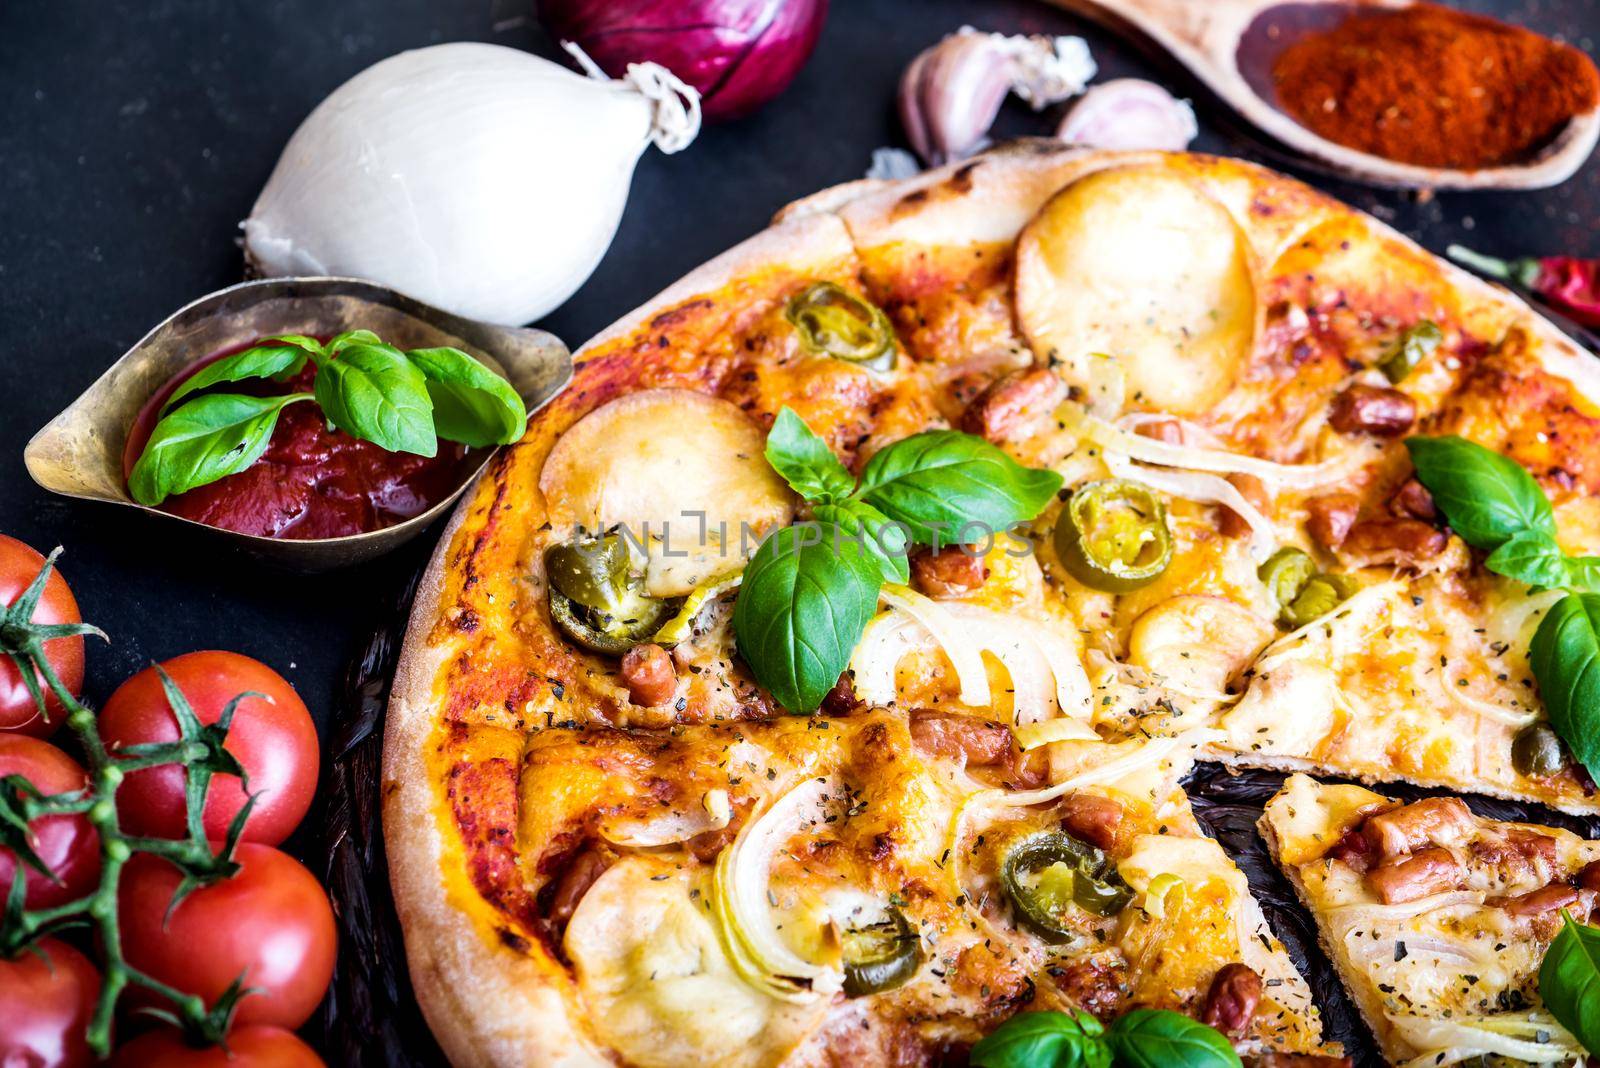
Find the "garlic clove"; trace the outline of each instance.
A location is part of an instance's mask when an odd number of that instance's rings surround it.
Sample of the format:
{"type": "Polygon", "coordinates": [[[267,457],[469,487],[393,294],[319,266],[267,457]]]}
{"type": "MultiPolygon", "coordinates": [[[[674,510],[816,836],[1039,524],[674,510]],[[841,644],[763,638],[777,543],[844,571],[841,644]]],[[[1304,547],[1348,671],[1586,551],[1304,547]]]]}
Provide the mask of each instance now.
{"type": "Polygon", "coordinates": [[[1063,141],[1107,149],[1144,149],[1180,151],[1186,148],[1199,132],[1192,106],[1186,101],[1176,98],[1163,87],[1143,79],[1125,78],[1108,81],[1090,88],[1072,107],[1058,128],[1056,136],[1063,141]]]}
{"type": "Polygon", "coordinates": [[[590,275],[613,239],[637,160],[652,139],[669,152],[688,143],[699,123],[693,89],[680,101],[671,76],[647,63],[621,81],[595,80],[524,52],[497,45],[461,42],[401,53],[372,66],[336,89],[296,130],[243,226],[246,255],[266,275],[325,274],[372,279],[435,306],[478,320],[513,325],[539,318],[566,300],[590,275]]]}
{"type": "Polygon", "coordinates": [[[898,104],[902,122],[914,150],[932,166],[967,156],[982,145],[1007,94],[1014,92],[1037,111],[1081,92],[1097,68],[1082,38],[1035,35],[1006,36],[963,27],[919,55],[905,70],[900,83],[898,104]]]}

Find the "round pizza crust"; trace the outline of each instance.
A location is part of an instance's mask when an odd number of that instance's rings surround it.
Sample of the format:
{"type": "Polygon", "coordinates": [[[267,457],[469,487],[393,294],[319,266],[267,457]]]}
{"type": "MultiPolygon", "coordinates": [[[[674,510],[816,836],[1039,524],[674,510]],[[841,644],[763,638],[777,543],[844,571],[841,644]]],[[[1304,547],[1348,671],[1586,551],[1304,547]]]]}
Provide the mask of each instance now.
{"type": "MultiPolygon", "coordinates": [[[[470,487],[443,535],[420,582],[391,692],[384,744],[382,807],[388,866],[415,993],[429,1025],[452,1063],[463,1066],[608,1066],[614,1063],[583,1031],[580,1005],[569,1002],[568,979],[559,968],[507,947],[452,899],[446,866],[461,862],[447,844],[440,822],[440,784],[429,776],[427,752],[443,699],[435,682],[451,654],[448,643],[432,640],[441,623],[450,547],[474,500],[470,487]]],[[[668,307],[769,267],[792,270],[904,239],[935,246],[1013,240],[1046,199],[1071,181],[1100,169],[1160,161],[1163,152],[1105,152],[1068,148],[1051,141],[1020,141],[921,175],[897,181],[861,180],[826,189],[782,208],[771,226],[698,268],[604,330],[575,354],[575,360],[636,329],[668,307]]],[[[1538,315],[1529,315],[1545,365],[1591,397],[1600,398],[1600,364],[1538,315]]],[[[1249,187],[1290,185],[1301,199],[1296,209],[1312,220],[1356,211],[1259,166],[1230,161],[1249,187]]],[[[1452,286],[1475,299],[1528,309],[1517,297],[1443,261],[1437,261],[1452,286]]],[[[1417,247],[1382,222],[1366,220],[1380,235],[1417,247]]],[[[1279,252],[1298,231],[1290,224],[1279,252]]]]}

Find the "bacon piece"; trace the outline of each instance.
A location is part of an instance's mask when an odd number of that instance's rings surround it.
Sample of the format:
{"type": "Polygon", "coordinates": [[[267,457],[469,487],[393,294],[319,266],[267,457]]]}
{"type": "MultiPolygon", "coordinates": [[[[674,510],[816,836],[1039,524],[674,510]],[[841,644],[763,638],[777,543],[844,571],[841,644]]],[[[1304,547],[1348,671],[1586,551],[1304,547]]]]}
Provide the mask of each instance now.
{"type": "Polygon", "coordinates": [[[1375,861],[1375,848],[1360,828],[1348,831],[1325,855],[1329,859],[1340,861],[1360,872],[1366,872],[1375,861]]]}
{"type": "Polygon", "coordinates": [[[1339,493],[1311,499],[1307,502],[1308,512],[1307,529],[1312,538],[1325,549],[1336,549],[1343,543],[1355,521],[1360,509],[1360,499],[1351,494],[1339,493]]]}
{"type": "Polygon", "coordinates": [[[1118,829],[1124,817],[1123,805],[1114,799],[1093,793],[1073,792],[1064,796],[1060,802],[1061,828],[1077,839],[1102,849],[1111,849],[1115,843],[1118,829]]]}
{"type": "Polygon", "coordinates": [[[1444,532],[1421,520],[1408,518],[1386,518],[1368,520],[1356,523],[1349,529],[1341,545],[1344,551],[1370,562],[1411,566],[1438,555],[1447,545],[1448,537],[1444,532]]]}
{"type": "Polygon", "coordinates": [[[951,598],[964,596],[981,586],[988,577],[988,569],[982,556],[962,546],[948,546],[936,551],[928,548],[919,549],[912,554],[909,562],[912,584],[922,592],[933,598],[951,598]]]}
{"type": "Polygon", "coordinates": [[[1252,969],[1242,963],[1228,963],[1216,973],[1204,1001],[1199,1018],[1204,1023],[1230,1037],[1239,1038],[1245,1033],[1261,999],[1263,988],[1261,977],[1252,969]]]}
{"type": "MultiPolygon", "coordinates": [[[[1227,481],[1234,486],[1250,505],[1263,512],[1270,508],[1271,498],[1264,483],[1254,475],[1235,473],[1227,476],[1227,481]]],[[[1224,537],[1235,538],[1248,536],[1252,530],[1248,522],[1233,509],[1223,506],[1218,513],[1218,530],[1224,537]]]]}
{"type": "Polygon", "coordinates": [[[1575,905],[1580,901],[1581,895],[1578,889],[1566,883],[1554,883],[1548,886],[1517,896],[1487,899],[1485,905],[1502,909],[1509,915],[1516,918],[1532,918],[1575,905]]]}
{"type": "Polygon", "coordinates": [[[1456,888],[1464,877],[1465,870],[1447,848],[1429,847],[1413,854],[1391,857],[1367,873],[1367,883],[1385,904],[1404,903],[1456,888]]]}
{"type": "Polygon", "coordinates": [[[1440,514],[1431,494],[1416,477],[1411,477],[1402,484],[1390,500],[1391,509],[1399,516],[1412,518],[1432,523],[1437,520],[1440,514]]]}
{"type": "Polygon", "coordinates": [[[1012,749],[1012,735],[1008,726],[967,715],[928,709],[914,709],[910,715],[910,731],[914,745],[926,754],[946,759],[964,760],[968,766],[989,767],[1005,764],[1010,760],[1012,749]]]}
{"type": "Polygon", "coordinates": [[[1330,408],[1329,423],[1335,430],[1345,434],[1368,434],[1386,438],[1400,436],[1410,429],[1416,419],[1417,409],[1415,401],[1401,390],[1356,383],[1338,395],[1330,408]]]}
{"type": "Polygon", "coordinates": [[[662,705],[674,695],[676,688],[676,673],[671,657],[660,645],[648,643],[634,646],[622,658],[620,672],[633,703],[642,706],[662,705]]]}
{"type": "Polygon", "coordinates": [[[559,929],[565,928],[583,897],[610,865],[611,861],[592,846],[581,849],[570,861],[555,883],[547,914],[552,923],[559,929]]]}
{"type": "Polygon", "coordinates": [[[1066,399],[1068,391],[1065,382],[1051,368],[1035,368],[1010,373],[1001,377],[992,384],[969,405],[962,416],[961,429],[997,444],[1002,444],[1018,435],[1035,420],[1048,415],[1066,399]]]}
{"type": "Polygon", "coordinates": [[[1409,852],[1423,845],[1447,845],[1462,841],[1476,830],[1476,821],[1467,805],[1457,797],[1440,797],[1426,799],[1368,817],[1363,826],[1364,833],[1380,854],[1386,857],[1409,852]]]}
{"type": "Polygon", "coordinates": [[[1575,881],[1579,887],[1586,890],[1600,891],[1600,859],[1589,863],[1576,874],[1575,881]]]}
{"type": "Polygon", "coordinates": [[[1079,1008],[1104,1021],[1117,1014],[1128,995],[1126,968],[1117,963],[1092,957],[1064,967],[1051,967],[1048,972],[1065,997],[1079,1008]]]}

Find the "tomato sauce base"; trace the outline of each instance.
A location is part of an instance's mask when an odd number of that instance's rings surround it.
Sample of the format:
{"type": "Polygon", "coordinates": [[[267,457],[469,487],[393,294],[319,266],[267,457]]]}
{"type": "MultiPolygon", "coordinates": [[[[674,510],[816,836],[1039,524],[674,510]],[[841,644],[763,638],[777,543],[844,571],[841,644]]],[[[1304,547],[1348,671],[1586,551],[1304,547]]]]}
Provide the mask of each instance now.
{"type": "MultiPolygon", "coordinates": [[[[164,500],[159,509],[207,525],[252,535],[288,539],[312,539],[346,536],[384,528],[416,516],[455,491],[468,473],[470,449],[441,439],[436,457],[391,452],[330,427],[316,403],[300,402],[283,408],[266,452],[246,470],[164,500]]],[[[180,384],[206,365],[253,346],[254,342],[206,355],[172,378],[144,405],[132,425],[123,457],[124,478],[131,471],[158,420],[159,409],[180,384]]],[[[264,396],[311,391],[317,369],[311,364],[286,383],[258,380],[225,384],[220,390],[264,396]]]]}

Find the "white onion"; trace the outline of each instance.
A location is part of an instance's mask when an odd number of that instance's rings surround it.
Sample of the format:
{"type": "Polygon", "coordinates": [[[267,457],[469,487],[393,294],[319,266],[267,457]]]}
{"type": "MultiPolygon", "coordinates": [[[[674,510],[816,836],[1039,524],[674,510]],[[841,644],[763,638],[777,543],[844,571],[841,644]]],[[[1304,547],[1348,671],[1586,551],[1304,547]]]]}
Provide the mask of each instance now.
{"type": "Polygon", "coordinates": [[[1530,1013],[1522,1018],[1511,1016],[1466,1016],[1455,1019],[1442,1019],[1399,1014],[1387,1014],[1389,1021],[1406,1043],[1426,1053],[1406,1063],[1404,1067],[1453,1063],[1480,1054],[1494,1054],[1531,1064],[1567,1063],[1584,1052],[1576,1040],[1547,1013],[1530,1013]]]}
{"type": "Polygon", "coordinates": [[[1076,650],[1068,640],[1034,620],[959,602],[937,602],[903,586],[886,586],[880,597],[894,609],[871,622],[850,661],[857,696],[871,704],[891,704],[896,698],[896,669],[901,658],[911,651],[936,646],[943,650],[955,670],[963,703],[975,707],[989,706],[991,693],[982,654],[987,651],[1001,662],[1010,678],[1013,724],[1019,726],[1039,722],[1058,714],[1084,721],[1079,737],[1090,740],[1099,738],[1087,724],[1092,712],[1092,691],[1076,650]]]}
{"type": "Polygon", "coordinates": [[[1362,451],[1352,451],[1343,456],[1313,464],[1282,464],[1246,455],[1211,449],[1169,444],[1134,433],[1069,405],[1063,407],[1060,418],[1068,427],[1093,440],[1104,448],[1117,450],[1132,459],[1156,465],[1223,474],[1250,474],[1278,488],[1312,489],[1347,476],[1364,464],[1371,455],[1362,451]]]}
{"type": "Polygon", "coordinates": [[[1163,469],[1135,463],[1112,449],[1103,449],[1102,456],[1109,472],[1116,477],[1137,481],[1167,495],[1200,503],[1212,503],[1231,509],[1242,518],[1251,529],[1250,554],[1258,562],[1266,560],[1275,549],[1277,541],[1276,533],[1270,521],[1244,497],[1237,488],[1220,475],[1171,469],[1163,469]]]}
{"type": "Polygon", "coordinates": [[[547,60],[500,45],[460,42],[404,52],[372,66],[339,87],[310,114],[290,140],[243,228],[246,252],[258,270],[271,275],[341,275],[368,278],[462,316],[511,325],[537,319],[562,303],[587,279],[611,242],[625,203],[635,163],[651,140],[667,153],[686,147],[699,128],[699,103],[695,92],[655,64],[633,65],[624,80],[584,77],[547,60]]]}
{"type": "Polygon", "coordinates": [[[839,991],[844,976],[837,963],[817,963],[798,956],[785,942],[773,923],[769,881],[774,854],[793,836],[819,823],[838,808],[835,797],[840,785],[831,778],[809,778],[776,800],[765,812],[744,827],[734,841],[718,855],[714,870],[712,911],[734,966],[753,986],[786,1001],[805,1001],[839,991]]]}

